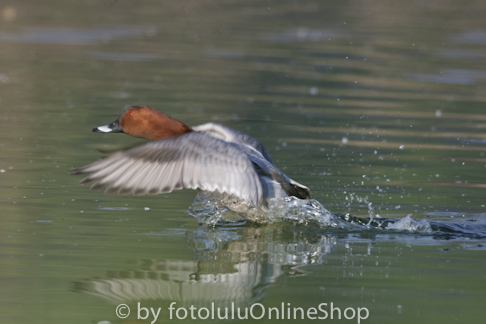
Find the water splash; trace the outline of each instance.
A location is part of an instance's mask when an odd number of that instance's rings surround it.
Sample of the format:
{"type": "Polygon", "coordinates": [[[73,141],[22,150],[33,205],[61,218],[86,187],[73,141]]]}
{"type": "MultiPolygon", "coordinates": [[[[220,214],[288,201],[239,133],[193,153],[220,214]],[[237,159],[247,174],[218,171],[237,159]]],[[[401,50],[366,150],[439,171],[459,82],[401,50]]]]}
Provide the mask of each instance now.
{"type": "Polygon", "coordinates": [[[372,206],[372,202],[368,201],[368,196],[362,197],[357,195],[357,194],[350,192],[352,193],[348,193],[346,197],[345,196],[346,206],[350,212],[351,211],[353,203],[355,202],[359,204],[365,203],[368,207],[368,215],[372,221],[374,217],[378,218],[382,217],[378,214],[375,214],[375,210],[372,206]]]}
{"type": "Polygon", "coordinates": [[[304,200],[293,197],[267,199],[268,209],[265,210],[246,205],[242,206],[242,202],[235,197],[215,192],[207,192],[201,191],[187,212],[198,220],[200,224],[214,227],[219,226],[242,226],[249,221],[258,224],[287,223],[305,226],[319,231],[332,229],[356,232],[393,233],[413,233],[423,235],[432,235],[438,239],[451,239],[458,238],[481,239],[486,238],[486,224],[472,222],[464,223],[428,220],[424,219],[416,220],[412,218],[410,214],[402,218],[385,218],[374,214],[372,203],[367,201],[367,198],[349,198],[360,200],[367,203],[369,217],[357,217],[349,214],[331,213],[315,199],[304,200]]]}
{"type": "Polygon", "coordinates": [[[431,233],[432,229],[430,224],[427,220],[423,219],[419,220],[415,220],[411,218],[411,213],[405,217],[396,221],[396,222],[390,224],[385,228],[390,230],[407,231],[425,233],[431,233]]]}
{"type": "Polygon", "coordinates": [[[290,221],[300,224],[307,224],[312,223],[317,224],[322,227],[338,226],[334,216],[328,211],[316,200],[312,199],[304,200],[293,197],[267,199],[268,206],[267,210],[246,205],[233,196],[211,192],[201,191],[197,196],[188,211],[190,215],[198,219],[199,223],[213,226],[245,224],[247,220],[261,224],[265,224],[286,221],[290,221]]]}

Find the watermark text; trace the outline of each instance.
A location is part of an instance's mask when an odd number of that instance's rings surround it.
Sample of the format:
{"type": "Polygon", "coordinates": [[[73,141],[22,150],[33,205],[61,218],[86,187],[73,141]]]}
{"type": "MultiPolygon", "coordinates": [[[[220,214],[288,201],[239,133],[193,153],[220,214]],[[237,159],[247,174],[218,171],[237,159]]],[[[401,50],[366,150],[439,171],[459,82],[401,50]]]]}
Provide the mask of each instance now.
{"type": "MultiPolygon", "coordinates": [[[[233,303],[228,307],[216,307],[213,301],[209,307],[197,307],[193,305],[186,307],[182,306],[178,307],[176,302],[172,302],[167,310],[170,320],[182,320],[189,319],[196,320],[217,319],[221,320],[226,319],[250,319],[259,320],[272,319],[303,320],[307,319],[314,320],[346,320],[358,323],[368,318],[370,314],[369,310],[365,307],[337,307],[333,302],[327,303],[321,303],[313,307],[306,308],[293,306],[289,303],[282,302],[279,307],[266,307],[260,303],[255,303],[247,307],[238,307],[233,303]]],[[[136,315],[138,320],[152,320],[152,324],[156,322],[161,314],[166,312],[162,308],[144,307],[138,301],[136,315]]],[[[130,307],[124,304],[119,304],[116,309],[116,315],[121,319],[127,318],[130,314],[130,307]]]]}

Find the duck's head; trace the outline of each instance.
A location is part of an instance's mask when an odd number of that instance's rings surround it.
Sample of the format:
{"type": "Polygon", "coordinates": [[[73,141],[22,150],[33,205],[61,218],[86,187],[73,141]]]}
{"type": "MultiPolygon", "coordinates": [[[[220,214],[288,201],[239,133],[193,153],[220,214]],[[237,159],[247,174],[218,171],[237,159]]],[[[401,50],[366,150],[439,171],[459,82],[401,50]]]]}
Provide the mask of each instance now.
{"type": "Polygon", "coordinates": [[[109,133],[115,133],[122,132],[132,136],[152,140],[159,140],[179,135],[193,131],[190,127],[181,122],[162,113],[148,106],[139,105],[128,108],[117,120],[110,124],[94,128],[92,132],[109,133]]]}

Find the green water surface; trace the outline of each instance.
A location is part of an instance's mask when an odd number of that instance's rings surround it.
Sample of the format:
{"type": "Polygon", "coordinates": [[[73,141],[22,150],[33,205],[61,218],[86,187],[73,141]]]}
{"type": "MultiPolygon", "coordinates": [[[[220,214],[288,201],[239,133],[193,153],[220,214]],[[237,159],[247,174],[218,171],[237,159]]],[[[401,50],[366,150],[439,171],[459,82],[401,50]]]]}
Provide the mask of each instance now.
{"type": "MultiPolygon", "coordinates": [[[[161,310],[157,323],[218,321],[170,318],[169,306],[184,307],[250,307],[257,303],[267,308],[316,308],[323,302],[344,309],[367,308],[370,316],[361,323],[483,323],[485,318],[486,282],[485,228],[486,148],[486,2],[482,1],[200,1],[41,1],[23,0],[0,3],[0,323],[151,323],[155,317],[137,318],[137,306],[161,310]],[[100,150],[120,148],[144,141],[121,134],[95,134],[90,129],[114,121],[128,106],[147,104],[192,126],[213,121],[238,129],[261,141],[281,171],[312,189],[313,197],[331,212],[367,216],[450,222],[472,225],[472,234],[447,239],[429,234],[404,231],[317,229],[285,222],[271,225],[216,228],[201,226],[186,212],[197,192],[189,190],[144,197],[104,195],[102,190],[91,191],[68,171],[101,158],[100,150]],[[114,313],[118,304],[126,304],[132,312],[126,319],[114,313]]],[[[359,319],[290,319],[265,318],[249,322],[332,322],[357,323],[359,319]]]]}

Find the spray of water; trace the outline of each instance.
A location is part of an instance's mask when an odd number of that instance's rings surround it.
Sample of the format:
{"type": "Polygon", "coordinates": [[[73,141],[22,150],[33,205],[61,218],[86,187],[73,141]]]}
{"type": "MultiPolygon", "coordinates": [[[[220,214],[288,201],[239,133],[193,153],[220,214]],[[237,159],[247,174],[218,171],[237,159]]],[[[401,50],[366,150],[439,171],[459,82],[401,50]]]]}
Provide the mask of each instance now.
{"type": "Polygon", "coordinates": [[[347,199],[349,207],[354,202],[365,203],[368,208],[368,217],[357,217],[350,214],[330,213],[321,203],[314,199],[304,200],[292,197],[273,199],[267,199],[268,206],[265,210],[244,204],[233,196],[211,192],[201,191],[187,212],[198,220],[200,224],[213,227],[220,226],[240,226],[248,223],[265,224],[288,222],[299,225],[304,225],[308,228],[315,228],[322,230],[336,229],[350,231],[378,231],[386,233],[395,233],[400,232],[433,235],[442,239],[447,239],[460,237],[479,238],[486,238],[486,226],[479,228],[477,224],[473,225],[440,221],[430,221],[425,219],[417,220],[413,219],[410,214],[403,218],[383,218],[375,212],[372,202],[368,201],[368,197],[363,198],[353,194],[349,195],[347,199]]]}

